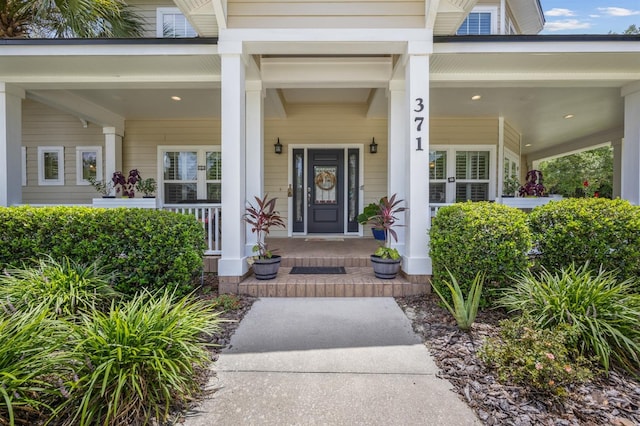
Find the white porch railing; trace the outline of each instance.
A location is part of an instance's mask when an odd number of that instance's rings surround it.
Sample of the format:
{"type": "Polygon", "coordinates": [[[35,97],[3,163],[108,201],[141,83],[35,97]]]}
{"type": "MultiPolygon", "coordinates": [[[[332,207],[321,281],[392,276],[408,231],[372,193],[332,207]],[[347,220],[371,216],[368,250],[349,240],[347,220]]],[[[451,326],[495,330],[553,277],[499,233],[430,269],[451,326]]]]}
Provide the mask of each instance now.
{"type": "Polygon", "coordinates": [[[217,203],[181,203],[179,204],[163,204],[162,209],[178,213],[193,215],[202,225],[206,233],[207,248],[204,255],[214,255],[221,254],[221,247],[220,243],[221,237],[221,204],[217,203]]]}

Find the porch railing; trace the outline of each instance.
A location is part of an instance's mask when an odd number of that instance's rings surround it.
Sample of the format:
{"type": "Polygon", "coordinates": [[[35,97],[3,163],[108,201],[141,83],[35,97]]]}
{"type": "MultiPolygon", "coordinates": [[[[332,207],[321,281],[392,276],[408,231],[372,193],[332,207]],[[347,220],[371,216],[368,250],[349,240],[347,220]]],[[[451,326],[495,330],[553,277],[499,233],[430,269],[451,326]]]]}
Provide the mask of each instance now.
{"type": "Polygon", "coordinates": [[[162,209],[178,213],[192,215],[201,223],[206,233],[207,248],[204,255],[214,255],[221,254],[221,204],[217,203],[196,203],[192,204],[186,203],[178,204],[163,204],[162,209]]]}

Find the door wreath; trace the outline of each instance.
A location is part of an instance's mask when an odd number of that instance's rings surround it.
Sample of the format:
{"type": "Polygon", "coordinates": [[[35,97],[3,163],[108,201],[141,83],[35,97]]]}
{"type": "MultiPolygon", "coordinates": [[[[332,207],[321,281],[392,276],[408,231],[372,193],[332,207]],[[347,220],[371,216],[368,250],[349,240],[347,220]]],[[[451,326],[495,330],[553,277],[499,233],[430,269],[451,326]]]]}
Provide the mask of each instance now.
{"type": "Polygon", "coordinates": [[[323,190],[328,191],[332,190],[336,184],[336,175],[330,172],[324,171],[317,174],[314,181],[317,187],[323,190]]]}

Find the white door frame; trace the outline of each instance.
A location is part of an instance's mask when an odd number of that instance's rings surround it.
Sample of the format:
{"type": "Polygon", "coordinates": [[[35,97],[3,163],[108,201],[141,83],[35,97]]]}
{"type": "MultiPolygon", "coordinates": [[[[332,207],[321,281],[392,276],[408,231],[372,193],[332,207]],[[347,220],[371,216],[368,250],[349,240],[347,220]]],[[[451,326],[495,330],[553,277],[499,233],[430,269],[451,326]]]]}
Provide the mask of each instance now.
{"type": "MultiPolygon", "coordinates": [[[[357,232],[347,232],[348,222],[348,194],[347,187],[348,181],[347,177],[348,167],[348,149],[358,149],[359,155],[359,177],[358,212],[362,211],[363,206],[364,188],[364,144],[288,144],[288,187],[293,188],[293,149],[304,149],[304,163],[305,171],[303,176],[304,182],[304,188],[308,187],[308,178],[307,174],[308,160],[308,149],[325,149],[344,150],[344,176],[343,183],[344,222],[343,235],[362,236],[363,234],[361,225],[357,232]]],[[[293,195],[288,197],[288,217],[287,229],[288,237],[308,235],[307,231],[308,223],[308,216],[305,212],[304,221],[304,232],[293,232],[293,214],[294,216],[293,195]]]]}

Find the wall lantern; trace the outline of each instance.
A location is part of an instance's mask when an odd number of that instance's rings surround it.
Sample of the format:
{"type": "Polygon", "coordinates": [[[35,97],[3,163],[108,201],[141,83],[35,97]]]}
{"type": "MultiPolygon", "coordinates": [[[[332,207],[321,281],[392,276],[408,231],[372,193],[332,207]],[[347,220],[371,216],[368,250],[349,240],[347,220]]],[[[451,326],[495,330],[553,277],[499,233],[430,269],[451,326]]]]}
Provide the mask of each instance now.
{"type": "Polygon", "coordinates": [[[371,154],[376,154],[378,149],[378,146],[375,141],[375,138],[372,138],[372,142],[373,143],[369,144],[369,149],[371,154]]]}
{"type": "Polygon", "coordinates": [[[281,154],[282,152],[283,146],[280,142],[279,138],[277,138],[277,142],[278,143],[274,144],[274,152],[277,154],[281,154]]]}

